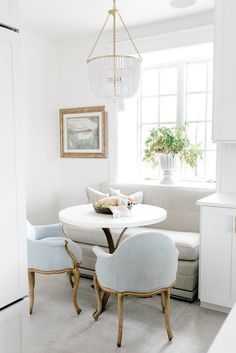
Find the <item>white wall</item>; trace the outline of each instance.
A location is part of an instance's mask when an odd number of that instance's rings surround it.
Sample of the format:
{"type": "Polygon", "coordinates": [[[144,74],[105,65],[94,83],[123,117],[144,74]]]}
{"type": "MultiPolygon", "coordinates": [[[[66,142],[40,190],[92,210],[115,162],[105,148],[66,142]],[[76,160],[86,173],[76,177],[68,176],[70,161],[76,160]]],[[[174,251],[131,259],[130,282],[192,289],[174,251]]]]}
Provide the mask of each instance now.
{"type": "MultiPolygon", "coordinates": [[[[104,105],[104,101],[94,96],[90,87],[86,60],[93,43],[90,39],[81,39],[68,42],[63,42],[59,43],[60,49],[61,64],[60,69],[60,87],[59,104],[58,108],[69,108],[84,107],[104,105]]],[[[108,164],[108,159],[84,158],[61,158],[59,163],[60,187],[59,207],[62,208],[87,201],[85,193],[86,185],[91,185],[95,187],[100,183],[108,181],[108,175],[109,171],[108,164]]],[[[111,128],[112,118],[108,113],[107,120],[109,128],[111,128]]]]}
{"type": "Polygon", "coordinates": [[[219,144],[218,149],[218,161],[217,190],[223,192],[231,192],[236,193],[236,145],[235,143],[232,143],[228,144],[219,144]]]}
{"type": "Polygon", "coordinates": [[[53,221],[56,219],[58,208],[59,185],[60,187],[58,170],[59,162],[59,131],[57,105],[58,93],[56,89],[58,85],[58,71],[57,48],[55,44],[49,41],[28,33],[21,33],[22,73],[22,89],[23,108],[26,119],[26,169],[27,217],[34,223],[41,223],[53,221]]]}
{"type": "Polygon", "coordinates": [[[86,202],[85,188],[87,184],[97,187],[99,183],[108,181],[108,159],[94,159],[60,158],[60,138],[59,109],[77,107],[103,105],[104,102],[94,97],[91,91],[88,80],[86,59],[89,48],[92,44],[85,40],[62,43],[53,42],[28,33],[22,33],[22,80],[24,108],[24,113],[26,117],[26,169],[27,203],[27,216],[32,223],[40,224],[58,221],[58,213],[60,209],[72,205],[86,202]]]}

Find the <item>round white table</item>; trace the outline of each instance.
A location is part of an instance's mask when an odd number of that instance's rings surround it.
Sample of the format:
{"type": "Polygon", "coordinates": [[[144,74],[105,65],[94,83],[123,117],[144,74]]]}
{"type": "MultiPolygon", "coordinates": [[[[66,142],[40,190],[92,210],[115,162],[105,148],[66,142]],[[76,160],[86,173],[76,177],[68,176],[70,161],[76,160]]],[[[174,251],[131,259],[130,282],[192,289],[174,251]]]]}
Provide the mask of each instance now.
{"type": "Polygon", "coordinates": [[[113,253],[119,244],[120,241],[127,228],[132,227],[142,226],[155,224],[160,222],[166,219],[168,213],[164,209],[154,206],[150,205],[140,204],[134,205],[130,211],[130,216],[126,217],[114,218],[113,215],[103,214],[96,213],[94,209],[92,204],[87,204],[83,205],[80,205],[67,208],[59,212],[59,218],[61,223],[81,227],[87,227],[102,228],[106,237],[108,244],[109,252],[113,253]],[[116,228],[123,228],[121,233],[116,244],[115,245],[112,235],[111,230],[116,228]]]}

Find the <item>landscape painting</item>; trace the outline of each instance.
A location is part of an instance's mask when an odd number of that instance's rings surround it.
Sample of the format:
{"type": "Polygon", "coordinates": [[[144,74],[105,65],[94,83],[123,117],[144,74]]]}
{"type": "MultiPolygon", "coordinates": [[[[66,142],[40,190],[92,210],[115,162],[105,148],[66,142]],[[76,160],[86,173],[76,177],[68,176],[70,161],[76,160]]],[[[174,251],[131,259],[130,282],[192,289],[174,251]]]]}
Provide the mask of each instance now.
{"type": "Polygon", "coordinates": [[[106,133],[106,116],[104,106],[100,107],[80,108],[64,109],[60,109],[61,142],[61,157],[94,158],[106,158],[106,146],[107,142],[106,133]]]}
{"type": "Polygon", "coordinates": [[[67,149],[74,150],[99,150],[99,115],[95,116],[81,117],[69,117],[66,119],[67,139],[67,149]]]}

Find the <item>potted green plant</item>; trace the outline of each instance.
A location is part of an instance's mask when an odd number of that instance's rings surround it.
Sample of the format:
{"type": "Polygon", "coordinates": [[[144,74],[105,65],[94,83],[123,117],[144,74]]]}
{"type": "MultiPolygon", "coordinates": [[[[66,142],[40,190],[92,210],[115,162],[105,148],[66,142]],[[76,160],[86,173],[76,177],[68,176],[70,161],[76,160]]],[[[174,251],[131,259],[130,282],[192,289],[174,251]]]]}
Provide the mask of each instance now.
{"type": "Polygon", "coordinates": [[[191,144],[187,135],[186,130],[186,125],[176,128],[169,128],[165,127],[157,128],[152,129],[145,143],[144,160],[145,161],[151,164],[152,168],[156,168],[159,164],[163,173],[163,177],[161,183],[165,184],[169,184],[173,183],[173,171],[176,165],[176,157],[178,156],[188,165],[193,168],[196,167],[198,159],[202,157],[202,151],[199,144],[191,144]]]}

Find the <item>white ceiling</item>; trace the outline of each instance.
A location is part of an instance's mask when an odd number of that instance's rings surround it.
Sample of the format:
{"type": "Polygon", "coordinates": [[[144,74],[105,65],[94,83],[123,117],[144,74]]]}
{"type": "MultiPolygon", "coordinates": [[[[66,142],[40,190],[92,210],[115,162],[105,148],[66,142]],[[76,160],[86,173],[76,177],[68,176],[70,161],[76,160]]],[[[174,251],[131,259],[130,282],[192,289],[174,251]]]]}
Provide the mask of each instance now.
{"type": "MultiPolygon", "coordinates": [[[[112,7],[112,0],[20,0],[21,6],[21,20],[23,28],[52,39],[64,39],[76,36],[83,36],[93,34],[99,30],[105,20],[107,10],[112,7]]],[[[197,0],[196,5],[183,9],[177,9],[170,6],[170,0],[117,0],[117,6],[127,26],[130,27],[146,24],[168,19],[195,14],[201,12],[213,9],[214,4],[214,0],[197,0]]]]}

